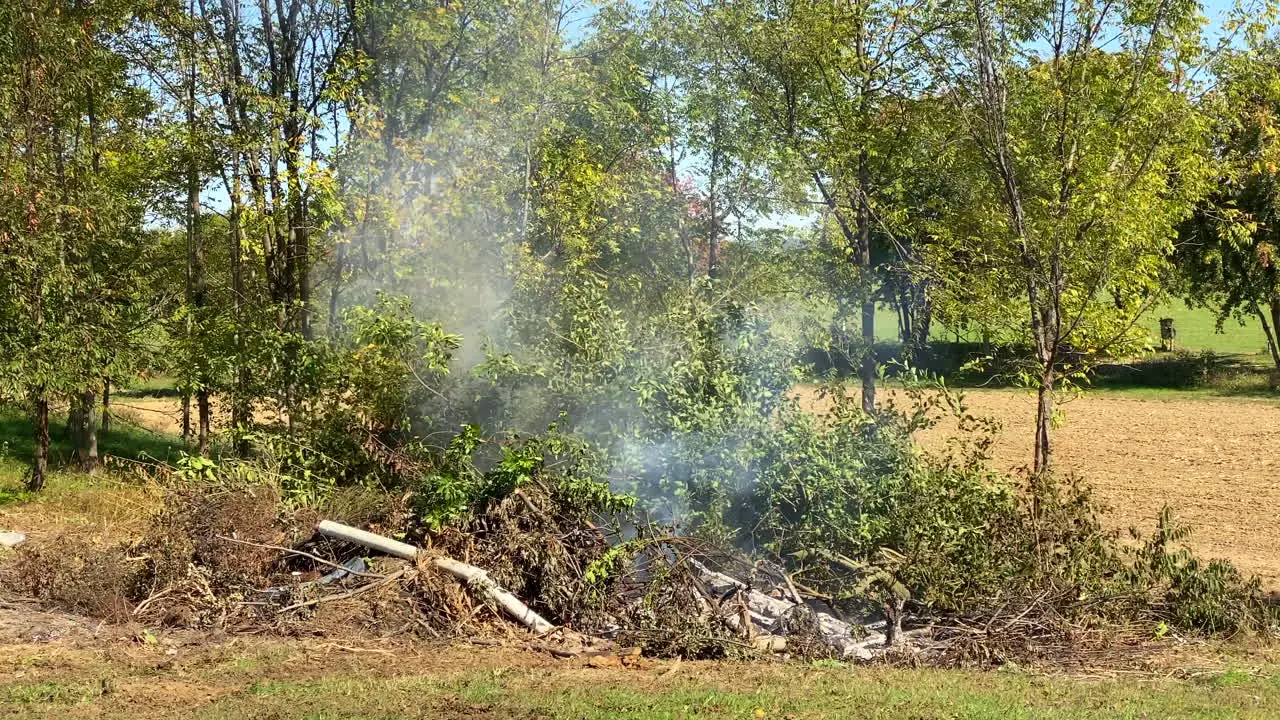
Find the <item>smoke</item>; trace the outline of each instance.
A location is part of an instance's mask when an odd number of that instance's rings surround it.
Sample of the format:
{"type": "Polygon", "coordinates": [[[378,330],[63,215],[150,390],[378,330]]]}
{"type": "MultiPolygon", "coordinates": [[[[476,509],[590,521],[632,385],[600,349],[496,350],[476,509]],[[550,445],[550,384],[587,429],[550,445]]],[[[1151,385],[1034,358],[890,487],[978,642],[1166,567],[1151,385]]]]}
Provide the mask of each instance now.
{"type": "MultiPolygon", "coordinates": [[[[794,383],[800,350],[813,323],[810,302],[732,273],[736,248],[726,244],[723,279],[689,282],[688,225],[697,220],[685,195],[671,196],[667,171],[640,152],[606,166],[620,151],[579,142],[595,127],[572,128],[566,118],[597,101],[593,88],[578,100],[543,76],[529,85],[475,87],[463,94],[426,134],[396,140],[397,163],[377,155],[368,175],[381,179],[373,191],[391,210],[379,221],[352,230],[349,240],[368,263],[353,279],[345,303],[367,303],[377,291],[409,297],[418,316],[462,337],[446,387],[448,411],[424,407],[442,431],[477,422],[489,433],[537,433],[554,421],[605,449],[614,461],[614,489],[636,493],[657,520],[684,524],[712,488],[733,494],[755,483],[752,448],[771,428],[777,407],[794,383]],[[543,141],[583,154],[583,174],[597,186],[538,166],[543,141]],[[560,94],[560,105],[545,104],[552,91],[560,94]]],[[[510,80],[528,69],[516,67],[496,75],[510,80]]]]}

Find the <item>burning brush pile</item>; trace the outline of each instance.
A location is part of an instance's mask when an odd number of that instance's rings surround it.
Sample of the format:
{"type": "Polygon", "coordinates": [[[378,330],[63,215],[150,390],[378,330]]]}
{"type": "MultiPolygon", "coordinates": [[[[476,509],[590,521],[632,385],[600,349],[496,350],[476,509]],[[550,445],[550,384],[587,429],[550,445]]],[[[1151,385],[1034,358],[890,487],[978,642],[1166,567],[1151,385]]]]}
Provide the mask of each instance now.
{"type": "Polygon", "coordinates": [[[324,635],[408,636],[522,644],[563,657],[633,648],[652,656],[696,658],[767,656],[945,663],[992,663],[1130,656],[1161,627],[1210,634],[1276,631],[1275,603],[1226,563],[1203,563],[1174,544],[1185,536],[1164,517],[1155,536],[1126,549],[1099,526],[1086,497],[1035,484],[1001,504],[986,505],[974,532],[955,533],[957,492],[937,494],[936,504],[917,486],[901,514],[912,523],[895,544],[860,553],[831,539],[809,512],[798,516],[800,524],[775,523],[772,537],[755,525],[756,550],[643,522],[600,484],[533,474],[517,482],[487,483],[465,513],[424,513],[420,492],[340,487],[319,503],[287,502],[280,486],[267,483],[178,483],[140,539],[105,547],[70,538],[28,543],[0,564],[0,587],[76,612],[153,627],[216,628],[230,632],[324,635]],[[925,525],[920,521],[939,506],[953,512],[925,525]]]}
{"type": "MultiPolygon", "coordinates": [[[[344,522],[322,517],[323,509],[289,510],[273,487],[174,490],[142,539],[113,547],[96,547],[67,538],[31,544],[13,555],[2,571],[6,588],[79,612],[153,627],[219,628],[236,633],[413,635],[429,638],[507,638],[564,657],[622,647],[638,647],[649,655],[709,658],[766,654],[869,660],[890,647],[885,621],[870,606],[836,602],[799,591],[785,569],[694,538],[628,525],[625,532],[566,506],[554,491],[532,484],[514,492],[465,523],[427,532],[419,528],[406,533],[408,513],[395,502],[378,504],[352,495],[325,508],[344,522]]],[[[914,644],[924,643],[920,630],[900,634],[914,644]]]]}

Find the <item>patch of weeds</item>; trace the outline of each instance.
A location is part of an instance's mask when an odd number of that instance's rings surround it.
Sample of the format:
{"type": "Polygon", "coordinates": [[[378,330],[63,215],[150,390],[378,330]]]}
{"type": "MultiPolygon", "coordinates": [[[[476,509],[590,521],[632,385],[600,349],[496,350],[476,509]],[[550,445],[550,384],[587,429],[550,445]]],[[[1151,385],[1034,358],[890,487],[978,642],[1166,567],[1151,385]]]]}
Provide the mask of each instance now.
{"type": "Polygon", "coordinates": [[[494,702],[503,688],[500,682],[501,672],[496,670],[493,672],[471,677],[465,680],[461,681],[459,689],[459,698],[464,702],[472,704],[485,704],[494,702]]]}
{"type": "Polygon", "coordinates": [[[259,696],[275,696],[293,694],[302,688],[296,683],[273,681],[255,681],[248,687],[248,694],[259,696]]]}
{"type": "Polygon", "coordinates": [[[83,683],[67,683],[51,681],[43,681],[35,683],[15,685],[0,689],[0,705],[11,703],[31,705],[38,704],[51,704],[70,705],[87,701],[101,694],[101,688],[83,683]]]}
{"type": "Polygon", "coordinates": [[[1208,684],[1214,687],[1227,688],[1248,684],[1254,679],[1254,675],[1247,671],[1237,669],[1233,669],[1214,676],[1209,679],[1208,684]]]}
{"type": "Polygon", "coordinates": [[[34,498],[33,494],[24,489],[0,488],[0,507],[27,502],[34,498]]]}
{"type": "Polygon", "coordinates": [[[344,712],[338,713],[334,713],[321,712],[304,715],[302,720],[407,720],[407,716],[401,715],[350,715],[344,712]]]}
{"type": "Polygon", "coordinates": [[[228,671],[234,671],[241,672],[255,670],[263,666],[264,664],[261,658],[245,656],[232,659],[221,664],[221,669],[228,671]]]}

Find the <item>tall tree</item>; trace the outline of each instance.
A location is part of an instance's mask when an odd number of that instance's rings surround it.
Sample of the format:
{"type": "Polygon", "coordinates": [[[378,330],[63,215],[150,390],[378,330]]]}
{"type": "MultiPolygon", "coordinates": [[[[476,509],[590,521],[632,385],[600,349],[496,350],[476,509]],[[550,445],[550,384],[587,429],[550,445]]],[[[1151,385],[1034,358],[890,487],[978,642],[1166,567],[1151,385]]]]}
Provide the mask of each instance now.
{"type": "Polygon", "coordinates": [[[980,272],[951,272],[945,283],[953,298],[977,296],[991,300],[991,311],[982,321],[998,339],[1034,349],[1022,376],[1038,393],[1033,468],[1037,473],[1051,470],[1055,388],[1081,374],[1100,353],[1126,354],[1142,341],[1135,322],[1161,292],[1161,270],[1178,226],[1205,190],[1209,167],[1203,148],[1206,124],[1187,95],[1196,69],[1203,59],[1198,3],[1190,0],[1097,3],[1069,1],[1006,4],[969,0],[966,24],[937,45],[934,67],[958,119],[968,131],[970,156],[958,159],[959,167],[977,167],[977,200],[941,252],[980,261],[980,272]]]}
{"type": "Polygon", "coordinates": [[[94,403],[104,375],[127,341],[133,319],[130,256],[137,254],[145,235],[142,230],[148,161],[139,150],[144,144],[139,121],[151,111],[144,94],[130,83],[125,61],[112,44],[129,20],[132,9],[127,2],[61,2],[57,0],[26,0],[3,7],[5,42],[0,42],[0,110],[7,130],[0,139],[0,269],[6,277],[0,295],[0,394],[27,399],[32,409],[35,449],[29,486],[39,490],[47,478],[50,404],[57,397],[71,398],[71,430],[80,463],[89,470],[97,463],[94,403]]]}
{"type": "Polygon", "coordinates": [[[1216,87],[1208,103],[1214,115],[1214,152],[1220,168],[1220,179],[1209,198],[1185,225],[1172,257],[1187,282],[1186,297],[1196,304],[1214,310],[1220,325],[1228,319],[1256,318],[1262,326],[1266,344],[1276,368],[1280,371],[1280,279],[1280,133],[1280,46],[1274,38],[1254,40],[1248,47],[1225,52],[1215,64],[1216,87]]]}
{"type": "Polygon", "coordinates": [[[836,228],[834,251],[840,259],[833,271],[843,302],[860,316],[861,340],[857,347],[864,411],[875,412],[875,312],[881,284],[873,262],[873,245],[878,234],[892,245],[895,232],[885,220],[894,212],[889,203],[895,192],[885,192],[900,182],[898,162],[907,107],[903,101],[916,97],[927,79],[922,60],[926,41],[948,22],[949,15],[930,4],[904,0],[865,0],[837,4],[799,0],[728,6],[724,13],[737,16],[724,24],[735,32],[723,36],[734,42],[740,57],[739,84],[751,98],[759,119],[770,125],[780,177],[805,178],[836,228]]]}

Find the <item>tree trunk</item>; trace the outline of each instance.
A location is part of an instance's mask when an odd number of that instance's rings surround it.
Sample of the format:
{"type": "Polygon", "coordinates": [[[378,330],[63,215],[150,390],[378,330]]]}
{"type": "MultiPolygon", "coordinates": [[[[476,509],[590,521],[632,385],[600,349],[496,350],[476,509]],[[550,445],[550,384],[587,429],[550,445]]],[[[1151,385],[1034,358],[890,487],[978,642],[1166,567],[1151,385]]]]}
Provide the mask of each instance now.
{"type": "Polygon", "coordinates": [[[211,418],[209,392],[207,388],[203,387],[197,393],[197,406],[198,428],[197,444],[198,452],[201,456],[208,456],[210,449],[211,418]]]}
{"type": "Polygon", "coordinates": [[[46,483],[49,451],[49,405],[45,388],[41,386],[36,389],[34,405],[33,422],[34,442],[31,475],[27,483],[28,490],[35,492],[42,490],[46,483]]]}
{"type": "Polygon", "coordinates": [[[110,430],[110,377],[103,377],[103,384],[102,407],[101,419],[100,436],[104,441],[110,430]]]}
{"type": "Polygon", "coordinates": [[[902,287],[898,293],[898,304],[897,308],[899,336],[904,348],[910,348],[914,333],[912,327],[912,303],[910,287],[902,287]]]}
{"type": "Polygon", "coordinates": [[[718,170],[721,163],[722,150],[721,145],[721,124],[718,115],[712,126],[712,144],[707,198],[708,202],[707,253],[707,276],[712,279],[719,277],[720,236],[719,218],[720,212],[718,190],[718,170]]]}
{"type": "Polygon", "coordinates": [[[1280,297],[1272,297],[1269,302],[1269,311],[1271,318],[1271,323],[1269,327],[1266,317],[1259,311],[1259,317],[1265,332],[1269,350],[1277,371],[1280,371],[1280,338],[1275,334],[1280,333],[1280,297]]]}
{"type": "Polygon", "coordinates": [[[93,389],[75,394],[71,398],[71,408],[69,412],[71,419],[72,433],[71,437],[76,457],[76,464],[81,471],[89,473],[96,472],[99,459],[97,417],[94,411],[96,393],[93,389]]]}
{"type": "Polygon", "coordinates": [[[336,339],[340,330],[339,310],[343,278],[347,261],[346,242],[339,241],[336,246],[334,263],[333,284],[329,293],[327,318],[328,332],[329,339],[336,339]]]}
{"type": "MultiPolygon", "coordinates": [[[[188,206],[188,293],[194,324],[192,336],[188,338],[190,352],[199,347],[203,353],[204,308],[206,304],[207,288],[204,239],[200,223],[201,212],[199,195],[201,187],[198,162],[198,143],[196,119],[196,89],[195,30],[193,25],[190,38],[190,57],[188,71],[186,119],[188,134],[187,198],[188,206]]],[[[196,381],[198,388],[196,392],[198,435],[197,447],[200,455],[207,455],[210,429],[209,402],[209,379],[203,361],[192,358],[197,367],[196,381]]],[[[184,435],[190,439],[190,413],[189,398],[185,409],[184,435]]],[[[189,0],[189,13],[196,18],[195,0],[189,0]]]]}
{"type": "MultiPolygon", "coordinates": [[[[875,414],[875,403],[877,365],[874,353],[875,341],[875,299],[871,287],[865,287],[861,311],[861,321],[862,339],[864,347],[860,370],[862,390],[862,410],[868,414],[875,414]]],[[[870,228],[871,219],[868,194],[870,185],[869,172],[869,161],[867,152],[864,148],[859,154],[857,220],[857,261],[864,270],[865,283],[872,283],[871,271],[870,228]]]]}
{"type": "Polygon", "coordinates": [[[1054,407],[1053,391],[1055,380],[1051,364],[1042,370],[1037,391],[1038,400],[1035,429],[1035,441],[1033,470],[1038,475],[1049,473],[1052,468],[1052,452],[1051,435],[1054,407]]]}
{"type": "Polygon", "coordinates": [[[1003,198],[1013,236],[1020,244],[1020,262],[1029,306],[1032,337],[1040,367],[1033,461],[1035,474],[1049,473],[1052,463],[1051,439],[1053,408],[1054,369],[1060,339],[1057,310],[1061,299],[1063,279],[1060,257],[1054,258],[1048,283],[1044,280],[1045,272],[1032,249],[1029,239],[1025,212],[1007,128],[1007,86],[998,64],[992,25],[986,13],[986,3],[973,3],[980,105],[989,125],[975,139],[984,144],[994,172],[1001,181],[1003,198]]]}
{"type": "Polygon", "coordinates": [[[911,344],[914,351],[922,351],[927,348],[930,336],[932,316],[932,303],[927,291],[927,287],[921,287],[915,293],[915,316],[913,322],[913,336],[911,344]]]}
{"type": "Polygon", "coordinates": [[[232,181],[229,216],[230,264],[233,300],[233,311],[235,326],[234,343],[237,368],[231,402],[231,423],[236,453],[240,458],[248,455],[248,444],[243,436],[252,420],[252,410],[249,398],[249,371],[245,348],[244,312],[245,294],[244,267],[241,228],[241,200],[240,155],[236,150],[232,155],[232,181]]]}
{"type": "Polygon", "coordinates": [[[69,398],[65,435],[74,452],[78,455],[82,443],[81,436],[83,427],[82,410],[78,394],[73,394],[69,398]]]}
{"type": "Polygon", "coordinates": [[[184,391],[182,395],[181,416],[183,446],[190,447],[192,440],[191,409],[191,397],[190,393],[184,391]]]}

